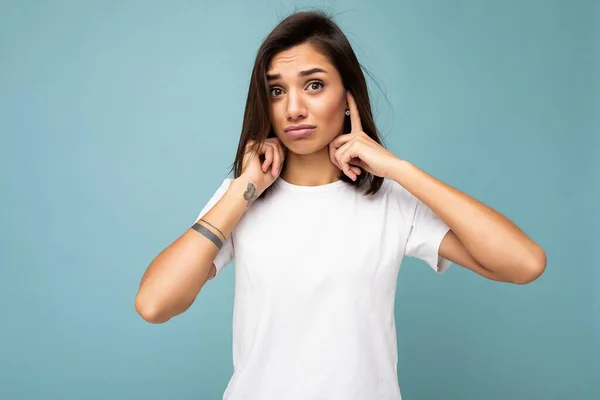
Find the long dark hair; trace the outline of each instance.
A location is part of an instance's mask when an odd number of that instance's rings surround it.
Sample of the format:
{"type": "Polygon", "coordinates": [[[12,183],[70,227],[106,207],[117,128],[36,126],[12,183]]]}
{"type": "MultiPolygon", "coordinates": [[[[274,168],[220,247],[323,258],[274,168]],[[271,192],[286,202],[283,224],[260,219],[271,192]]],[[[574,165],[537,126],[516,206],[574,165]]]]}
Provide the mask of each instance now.
{"type": "MultiPolygon", "coordinates": [[[[236,179],[241,175],[243,168],[243,159],[247,142],[253,140],[257,150],[267,138],[276,137],[270,118],[270,97],[266,74],[268,67],[275,54],[301,44],[309,43],[325,56],[339,72],[344,87],[354,96],[361,120],[363,131],[376,142],[383,146],[382,140],[373,118],[367,84],[359,62],[347,38],[330,16],[321,11],[304,11],[294,13],[282,20],[266,38],[258,50],[251,76],[241,134],[234,163],[231,168],[236,179]]],[[[342,180],[357,187],[368,186],[365,195],[377,193],[385,180],[362,170],[355,182],[344,174],[340,175],[342,180]]],[[[343,132],[350,132],[350,117],[345,117],[343,132]]],[[[259,198],[264,197],[271,188],[267,188],[259,198]]]]}

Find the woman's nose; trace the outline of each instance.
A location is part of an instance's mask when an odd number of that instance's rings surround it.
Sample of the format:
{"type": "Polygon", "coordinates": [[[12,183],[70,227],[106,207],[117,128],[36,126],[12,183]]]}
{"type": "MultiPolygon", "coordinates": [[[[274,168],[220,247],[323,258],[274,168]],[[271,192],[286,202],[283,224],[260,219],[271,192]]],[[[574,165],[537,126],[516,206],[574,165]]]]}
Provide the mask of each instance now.
{"type": "Polygon", "coordinates": [[[290,93],[288,100],[286,111],[286,118],[290,120],[294,120],[302,117],[306,117],[306,107],[303,102],[301,95],[299,94],[290,93]]]}

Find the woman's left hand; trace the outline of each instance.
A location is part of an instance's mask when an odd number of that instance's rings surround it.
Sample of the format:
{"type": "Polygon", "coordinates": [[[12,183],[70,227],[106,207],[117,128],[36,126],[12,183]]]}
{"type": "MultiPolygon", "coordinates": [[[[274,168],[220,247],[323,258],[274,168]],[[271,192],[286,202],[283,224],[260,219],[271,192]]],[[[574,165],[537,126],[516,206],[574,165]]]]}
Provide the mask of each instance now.
{"type": "Polygon", "coordinates": [[[376,176],[383,177],[389,176],[389,172],[392,164],[400,159],[390,152],[367,135],[362,129],[360,117],[354,98],[348,91],[347,98],[350,112],[351,124],[351,133],[342,134],[335,138],[329,145],[329,153],[331,161],[349,177],[355,181],[360,171],[359,167],[376,176]]]}

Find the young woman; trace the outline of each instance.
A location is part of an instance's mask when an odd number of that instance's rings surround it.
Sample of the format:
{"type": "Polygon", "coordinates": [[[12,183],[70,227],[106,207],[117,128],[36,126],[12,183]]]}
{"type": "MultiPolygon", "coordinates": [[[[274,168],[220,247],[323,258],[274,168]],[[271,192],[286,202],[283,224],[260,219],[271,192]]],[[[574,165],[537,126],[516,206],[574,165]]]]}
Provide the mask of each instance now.
{"type": "Polygon", "coordinates": [[[372,115],[366,82],[358,61],[346,37],[330,18],[314,11],[291,14],[278,25],[259,48],[252,74],[241,136],[234,164],[235,179],[227,178],[199,214],[195,224],[155,258],[143,276],[134,306],[142,317],[151,323],[162,323],[185,311],[193,302],[204,284],[235,258],[235,291],[233,333],[234,372],[222,398],[232,400],[401,399],[397,376],[397,350],[394,311],[394,301],[400,264],[404,256],[419,257],[440,274],[454,262],[492,280],[521,284],[535,280],[546,268],[545,252],[507,218],[473,198],[431,176],[383,147],[372,115]]]}

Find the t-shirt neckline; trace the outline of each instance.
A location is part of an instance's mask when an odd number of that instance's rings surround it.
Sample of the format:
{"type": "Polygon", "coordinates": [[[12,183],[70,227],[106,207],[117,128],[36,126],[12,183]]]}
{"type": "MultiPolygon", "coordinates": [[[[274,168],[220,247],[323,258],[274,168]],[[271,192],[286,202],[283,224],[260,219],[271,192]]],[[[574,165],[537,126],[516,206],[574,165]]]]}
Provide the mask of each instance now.
{"type": "Polygon", "coordinates": [[[336,181],[327,184],[314,186],[308,186],[298,185],[292,184],[284,180],[280,177],[276,178],[275,184],[284,189],[294,191],[296,192],[309,193],[323,192],[337,189],[346,185],[346,182],[340,179],[336,181]]]}

